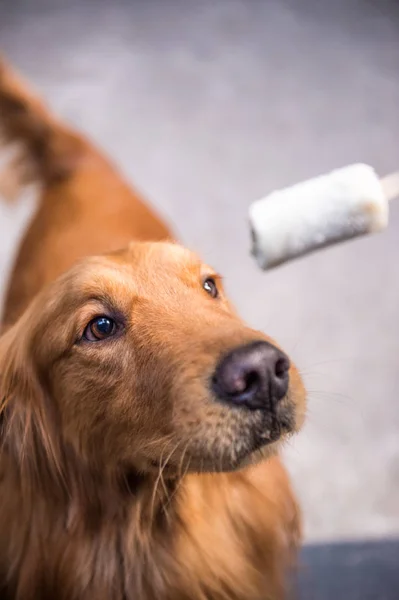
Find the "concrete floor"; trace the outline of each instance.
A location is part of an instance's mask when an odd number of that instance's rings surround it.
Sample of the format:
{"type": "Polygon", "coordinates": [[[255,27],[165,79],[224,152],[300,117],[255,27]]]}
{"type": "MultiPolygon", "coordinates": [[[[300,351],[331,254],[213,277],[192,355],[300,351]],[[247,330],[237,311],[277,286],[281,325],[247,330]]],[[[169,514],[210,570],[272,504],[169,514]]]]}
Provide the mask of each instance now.
{"type": "MultiPolygon", "coordinates": [[[[92,136],[113,158],[175,227],[181,239],[224,272],[232,298],[248,321],[277,338],[300,365],[309,389],[309,415],[305,431],[287,448],[287,457],[305,513],[307,539],[318,540],[389,537],[399,534],[399,265],[399,202],[392,205],[390,230],[380,236],[352,242],[301,260],[265,275],[257,270],[249,254],[247,208],[250,202],[274,189],[355,161],[370,162],[382,175],[399,167],[399,7],[387,0],[167,0],[127,1],[0,0],[0,48],[30,79],[59,114],[92,136]]],[[[28,202],[14,207],[0,206],[0,263],[2,288],[15,246],[32,205],[28,202]]]]}

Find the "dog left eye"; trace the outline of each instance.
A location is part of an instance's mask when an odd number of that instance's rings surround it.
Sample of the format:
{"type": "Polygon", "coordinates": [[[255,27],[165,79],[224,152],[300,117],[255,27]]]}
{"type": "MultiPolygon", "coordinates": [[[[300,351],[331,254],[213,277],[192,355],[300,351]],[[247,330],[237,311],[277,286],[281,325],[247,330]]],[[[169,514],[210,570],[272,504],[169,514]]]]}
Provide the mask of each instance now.
{"type": "Polygon", "coordinates": [[[83,336],[86,340],[94,342],[103,340],[108,338],[112,336],[116,333],[117,329],[117,325],[115,321],[111,318],[106,316],[99,316],[94,319],[88,324],[86,328],[83,336]]]}
{"type": "Polygon", "coordinates": [[[204,281],[203,286],[204,290],[213,298],[217,298],[218,296],[218,289],[215,280],[212,278],[208,278],[204,281]]]}

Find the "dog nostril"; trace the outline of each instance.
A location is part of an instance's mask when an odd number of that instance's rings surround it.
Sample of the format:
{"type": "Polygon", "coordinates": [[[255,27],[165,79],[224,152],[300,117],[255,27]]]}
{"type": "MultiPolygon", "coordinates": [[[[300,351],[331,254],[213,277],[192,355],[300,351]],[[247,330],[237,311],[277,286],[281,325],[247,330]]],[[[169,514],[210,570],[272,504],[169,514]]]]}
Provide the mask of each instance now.
{"type": "Polygon", "coordinates": [[[259,388],[259,387],[261,383],[261,378],[259,372],[255,370],[246,373],[244,381],[245,381],[245,386],[242,392],[250,392],[254,391],[259,388]]]}
{"type": "Polygon", "coordinates": [[[277,402],[283,399],[286,394],[288,390],[289,384],[289,373],[290,363],[287,357],[281,355],[275,362],[270,381],[271,385],[272,392],[277,402]]]}
{"type": "Polygon", "coordinates": [[[255,392],[261,384],[261,377],[258,371],[254,370],[247,371],[239,369],[239,373],[232,376],[228,372],[213,378],[213,384],[223,390],[232,397],[238,397],[249,392],[255,392]]]}
{"type": "Polygon", "coordinates": [[[276,377],[281,378],[282,378],[288,373],[290,366],[289,360],[285,357],[280,357],[277,361],[275,365],[275,373],[276,377]]]}

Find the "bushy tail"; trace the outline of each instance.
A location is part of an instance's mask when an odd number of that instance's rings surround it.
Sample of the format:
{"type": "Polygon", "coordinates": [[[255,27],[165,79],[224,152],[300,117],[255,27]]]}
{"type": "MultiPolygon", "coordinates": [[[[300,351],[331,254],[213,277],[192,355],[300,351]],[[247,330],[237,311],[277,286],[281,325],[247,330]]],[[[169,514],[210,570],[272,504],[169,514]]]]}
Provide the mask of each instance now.
{"type": "Polygon", "coordinates": [[[9,199],[16,197],[22,187],[28,183],[36,181],[44,186],[48,187],[63,181],[71,176],[84,149],[84,142],[79,136],[57,121],[46,107],[6,62],[0,56],[0,141],[6,146],[16,147],[2,172],[0,167],[0,194],[9,199]]]}

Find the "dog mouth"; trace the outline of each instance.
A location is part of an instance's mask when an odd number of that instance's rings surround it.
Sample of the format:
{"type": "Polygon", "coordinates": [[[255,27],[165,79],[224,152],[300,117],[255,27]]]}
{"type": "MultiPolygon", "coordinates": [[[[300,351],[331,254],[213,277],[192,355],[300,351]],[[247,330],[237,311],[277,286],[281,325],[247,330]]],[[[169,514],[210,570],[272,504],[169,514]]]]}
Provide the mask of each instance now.
{"type": "Polygon", "coordinates": [[[252,462],[252,458],[258,459],[265,458],[273,454],[281,442],[289,438],[296,430],[296,421],[295,406],[289,403],[279,407],[276,411],[269,411],[261,413],[258,421],[247,434],[238,439],[237,445],[240,451],[235,452],[234,443],[232,454],[237,456],[233,463],[237,463],[238,468],[252,462]]]}
{"type": "Polygon", "coordinates": [[[288,407],[273,414],[262,412],[258,415],[256,421],[237,428],[233,435],[231,431],[220,428],[211,440],[208,436],[194,439],[186,446],[185,456],[182,458],[178,455],[172,457],[166,464],[163,460],[154,459],[150,460],[150,468],[157,471],[161,469],[165,477],[175,477],[183,473],[207,473],[230,472],[267,458],[274,454],[277,447],[281,440],[290,436],[295,431],[295,415],[293,407],[288,407]]]}
{"type": "Polygon", "coordinates": [[[278,420],[274,420],[271,426],[259,435],[255,436],[254,443],[254,450],[257,450],[264,446],[277,442],[281,438],[282,434],[285,429],[282,425],[278,420]]]}
{"type": "Polygon", "coordinates": [[[269,446],[275,445],[284,438],[289,436],[295,431],[295,418],[292,410],[286,410],[280,415],[273,414],[265,416],[262,420],[261,425],[253,429],[252,433],[249,437],[246,448],[244,449],[240,458],[243,461],[247,460],[252,454],[257,453],[262,450],[267,450],[269,446]]]}

